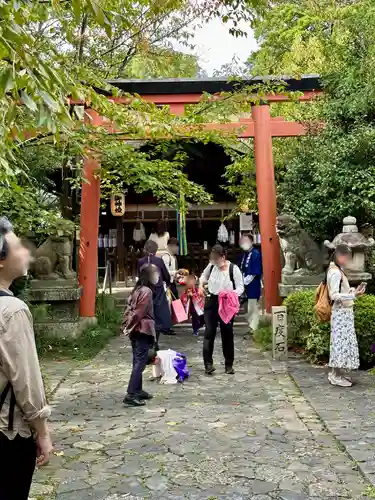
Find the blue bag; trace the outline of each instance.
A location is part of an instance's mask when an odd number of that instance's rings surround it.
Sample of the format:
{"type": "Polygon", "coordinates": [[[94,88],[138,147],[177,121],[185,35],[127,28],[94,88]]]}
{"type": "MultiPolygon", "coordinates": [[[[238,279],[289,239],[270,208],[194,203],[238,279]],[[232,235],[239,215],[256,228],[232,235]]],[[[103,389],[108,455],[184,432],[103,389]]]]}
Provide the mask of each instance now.
{"type": "Polygon", "coordinates": [[[187,368],[187,359],[185,355],[177,352],[176,355],[173,360],[173,365],[177,373],[177,380],[182,383],[184,380],[188,378],[190,374],[187,368]]]}

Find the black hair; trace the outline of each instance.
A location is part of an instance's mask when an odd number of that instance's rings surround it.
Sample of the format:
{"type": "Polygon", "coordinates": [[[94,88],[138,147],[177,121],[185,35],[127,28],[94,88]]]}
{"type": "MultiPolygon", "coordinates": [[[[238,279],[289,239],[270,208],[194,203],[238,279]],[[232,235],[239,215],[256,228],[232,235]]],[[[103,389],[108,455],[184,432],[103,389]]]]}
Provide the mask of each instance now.
{"type": "Polygon", "coordinates": [[[164,235],[167,231],[166,223],[163,219],[159,219],[156,223],[154,230],[154,231],[159,237],[164,235]]]}
{"type": "Polygon", "coordinates": [[[172,238],[169,238],[168,243],[168,245],[174,245],[178,246],[179,244],[178,239],[174,237],[170,237],[172,238]]]}
{"type": "Polygon", "coordinates": [[[343,244],[339,244],[336,248],[334,252],[331,257],[331,262],[334,262],[335,265],[339,267],[339,265],[337,261],[337,257],[341,256],[345,256],[352,255],[352,251],[350,247],[347,245],[343,244]]]}
{"type": "Polygon", "coordinates": [[[7,234],[13,231],[13,229],[12,225],[9,220],[5,217],[1,217],[0,220],[0,260],[4,260],[7,258],[9,250],[8,244],[5,237],[7,234]]]}
{"type": "Polygon", "coordinates": [[[213,246],[211,250],[211,254],[214,254],[220,257],[226,257],[226,253],[222,245],[218,244],[217,244],[213,246]]]}
{"type": "Polygon", "coordinates": [[[157,267],[152,264],[145,264],[140,268],[139,277],[132,291],[132,294],[137,290],[143,286],[153,289],[154,285],[151,280],[152,273],[157,270],[157,267]]]}
{"type": "Polygon", "coordinates": [[[157,250],[158,250],[158,246],[156,242],[152,240],[147,240],[144,246],[144,251],[147,256],[156,254],[157,250]]]}
{"type": "Polygon", "coordinates": [[[252,243],[253,241],[254,243],[254,236],[250,233],[243,233],[241,237],[246,237],[250,239],[252,243]]]}

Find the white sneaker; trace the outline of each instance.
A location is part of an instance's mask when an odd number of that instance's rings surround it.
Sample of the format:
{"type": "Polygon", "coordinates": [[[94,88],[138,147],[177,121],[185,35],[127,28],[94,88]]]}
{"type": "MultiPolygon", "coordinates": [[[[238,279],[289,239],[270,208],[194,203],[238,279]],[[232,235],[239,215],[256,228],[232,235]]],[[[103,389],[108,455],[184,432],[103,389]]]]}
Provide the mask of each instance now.
{"type": "Polygon", "coordinates": [[[342,377],[334,375],[334,374],[330,372],[328,375],[328,379],[331,384],[335,386],[346,387],[351,387],[352,385],[352,383],[348,380],[342,377]]]}

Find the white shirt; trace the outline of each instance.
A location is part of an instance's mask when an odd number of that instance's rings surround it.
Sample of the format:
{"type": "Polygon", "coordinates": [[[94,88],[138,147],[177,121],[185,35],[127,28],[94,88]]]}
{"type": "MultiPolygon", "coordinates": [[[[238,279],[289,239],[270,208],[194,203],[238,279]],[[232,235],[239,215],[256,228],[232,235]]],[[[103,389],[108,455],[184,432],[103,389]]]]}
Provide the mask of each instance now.
{"type": "Polygon", "coordinates": [[[169,232],[165,232],[163,235],[159,236],[155,233],[151,233],[149,239],[149,240],[153,241],[158,245],[158,249],[156,255],[160,257],[162,253],[164,253],[168,251],[168,242],[170,238],[169,232]]]}
{"type": "MultiPolygon", "coordinates": [[[[210,264],[206,267],[201,276],[199,281],[202,286],[208,282],[208,290],[210,294],[217,295],[222,291],[233,291],[233,285],[230,278],[230,274],[229,270],[230,264],[228,261],[228,266],[227,270],[221,271],[217,266],[213,266],[210,264]]],[[[233,265],[233,278],[235,286],[234,290],[238,296],[242,295],[244,291],[244,285],[242,273],[237,265],[233,265]]]]}
{"type": "Polygon", "coordinates": [[[163,260],[168,271],[170,275],[172,283],[174,281],[175,275],[178,269],[177,268],[177,258],[173,255],[171,254],[167,251],[161,255],[162,260],[163,260]]]}

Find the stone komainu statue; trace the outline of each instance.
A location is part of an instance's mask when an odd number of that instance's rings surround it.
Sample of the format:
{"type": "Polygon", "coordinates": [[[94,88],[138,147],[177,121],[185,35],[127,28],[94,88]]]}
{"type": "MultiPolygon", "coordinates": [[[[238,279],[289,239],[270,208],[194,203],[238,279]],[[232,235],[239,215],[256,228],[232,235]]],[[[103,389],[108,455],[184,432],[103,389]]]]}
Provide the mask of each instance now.
{"type": "Polygon", "coordinates": [[[65,221],[66,225],[62,224],[55,228],[47,239],[42,245],[38,247],[35,253],[35,259],[32,270],[32,273],[36,279],[76,279],[76,274],[72,269],[73,239],[73,230],[69,221],[65,221]]]}
{"type": "Polygon", "coordinates": [[[276,223],[276,228],[285,262],[284,268],[282,270],[283,275],[318,275],[324,272],[323,256],[322,252],[317,243],[310,237],[308,233],[301,228],[298,220],[293,215],[278,215],[276,223]]]}

